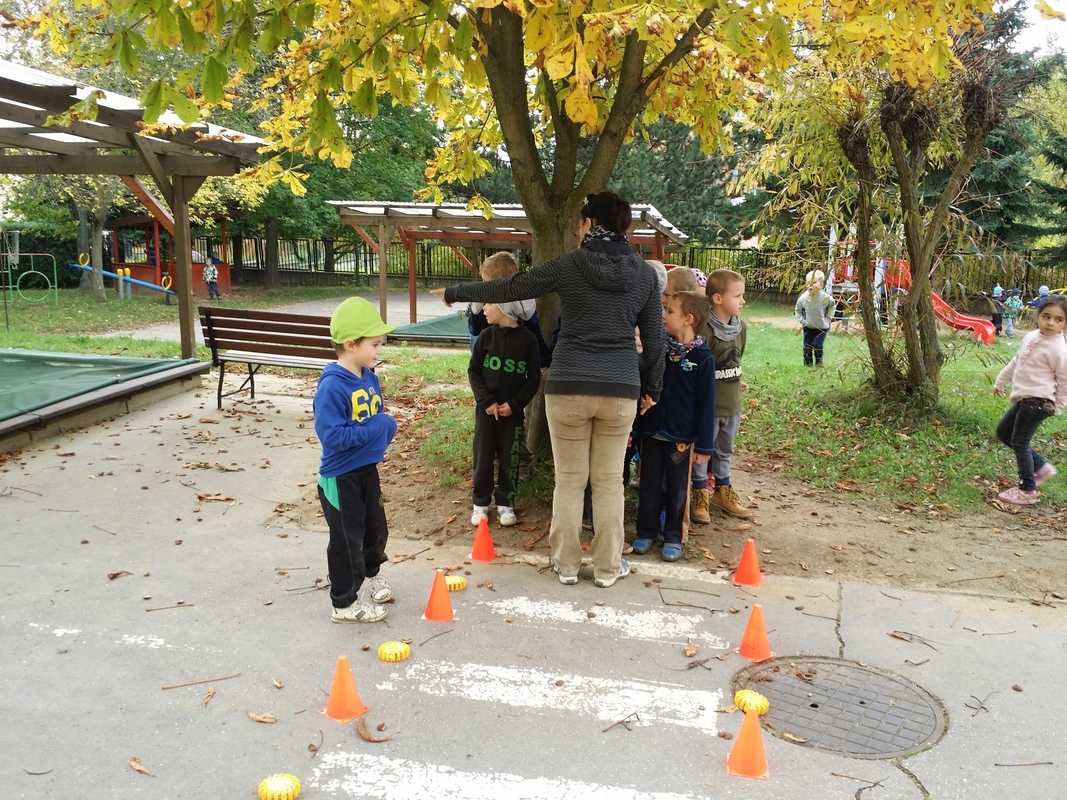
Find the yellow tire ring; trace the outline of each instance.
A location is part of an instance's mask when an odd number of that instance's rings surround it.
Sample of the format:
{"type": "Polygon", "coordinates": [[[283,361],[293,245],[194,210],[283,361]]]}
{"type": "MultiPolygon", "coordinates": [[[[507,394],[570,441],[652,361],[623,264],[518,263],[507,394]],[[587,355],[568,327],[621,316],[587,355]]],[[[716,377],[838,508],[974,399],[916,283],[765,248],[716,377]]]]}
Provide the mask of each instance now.
{"type": "Polygon", "coordinates": [[[753,690],[747,689],[741,689],[736,692],[734,696],[734,705],[743,712],[756,711],[758,715],[765,715],[769,709],[769,702],[767,698],[761,694],[753,690]]]}
{"type": "Polygon", "coordinates": [[[388,641],[381,644],[378,649],[377,654],[380,660],[384,662],[400,662],[409,658],[411,654],[411,646],[405,642],[399,641],[388,641]]]}
{"type": "Polygon", "coordinates": [[[258,788],[258,800],[295,800],[300,796],[301,786],[299,779],[294,775],[289,773],[275,773],[262,780],[258,788]]]}
{"type": "Polygon", "coordinates": [[[467,586],[467,581],[464,576],[456,575],[447,575],[445,579],[446,586],[449,592],[464,591],[467,586]]]}
{"type": "Polygon", "coordinates": [[[160,286],[164,289],[168,291],[171,287],[173,282],[170,275],[163,275],[160,286]]]}

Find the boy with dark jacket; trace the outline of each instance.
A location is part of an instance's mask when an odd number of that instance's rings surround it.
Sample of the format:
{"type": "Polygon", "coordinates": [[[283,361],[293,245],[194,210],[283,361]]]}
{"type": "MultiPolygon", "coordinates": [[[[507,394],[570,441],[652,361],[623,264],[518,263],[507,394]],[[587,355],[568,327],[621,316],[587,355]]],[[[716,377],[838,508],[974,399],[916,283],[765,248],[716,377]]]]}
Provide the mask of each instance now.
{"type": "Polygon", "coordinates": [[[494,496],[494,462],[497,466],[495,494],[499,522],[503,527],[517,524],[513,503],[514,488],[511,476],[511,459],[516,430],[522,419],[523,411],[539,388],[541,363],[537,337],[518,321],[522,312],[521,301],[497,305],[492,303],[483,307],[488,326],[477,337],[469,364],[468,374],[476,403],[472,489],[473,503],[471,525],[477,525],[488,517],[489,505],[494,496]]]}
{"type": "Polygon", "coordinates": [[[682,534],[690,481],[690,462],[707,464],[714,447],[715,360],[703,339],[696,332],[705,322],[710,311],[706,297],[696,292],[679,292],[668,296],[664,320],[668,341],[662,391],[659,401],[641,418],[641,459],[637,535],[632,545],[635,553],[642,554],[652,549],[661,533],[663,538],[662,559],[677,562],[682,556],[682,534]],[[660,513],[664,508],[665,516],[661,532],[660,513]]]}
{"type": "Polygon", "coordinates": [[[330,330],[338,359],[323,370],[313,401],[315,431],[322,448],[318,485],[319,500],[330,532],[327,553],[333,623],[378,622],[387,616],[386,603],[394,597],[389,583],[379,574],[381,566],[389,560],[385,552],[388,532],[377,467],[397,430],[396,420],[385,411],[380,384],[373,369],[390,328],[367,300],[354,297],[343,301],[331,317],[330,330]],[[361,600],[360,591],[366,581],[366,592],[361,600]]]}

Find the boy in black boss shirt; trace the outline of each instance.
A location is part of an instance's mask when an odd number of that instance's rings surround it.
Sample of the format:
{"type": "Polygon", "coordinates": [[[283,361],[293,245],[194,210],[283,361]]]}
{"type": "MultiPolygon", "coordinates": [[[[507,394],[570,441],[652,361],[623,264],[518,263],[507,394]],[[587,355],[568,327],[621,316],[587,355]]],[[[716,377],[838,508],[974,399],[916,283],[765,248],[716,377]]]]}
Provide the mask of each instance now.
{"type": "Polygon", "coordinates": [[[469,364],[468,376],[476,401],[474,450],[472,526],[488,517],[489,506],[494,494],[494,461],[497,465],[495,496],[499,521],[502,526],[514,526],[517,520],[512,503],[511,457],[516,429],[522,418],[523,410],[537,391],[540,381],[540,353],[537,339],[530,330],[519,325],[520,303],[486,304],[484,311],[489,326],[477,337],[469,364]]]}

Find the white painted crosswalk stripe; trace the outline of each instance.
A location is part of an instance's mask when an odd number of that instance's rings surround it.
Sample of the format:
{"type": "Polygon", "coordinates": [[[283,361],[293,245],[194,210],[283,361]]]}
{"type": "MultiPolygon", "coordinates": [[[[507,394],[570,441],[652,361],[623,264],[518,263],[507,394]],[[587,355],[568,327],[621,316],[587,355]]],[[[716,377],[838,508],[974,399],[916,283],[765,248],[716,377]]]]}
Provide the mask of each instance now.
{"type": "Polygon", "coordinates": [[[314,769],[308,788],[317,790],[316,796],[328,796],[353,800],[425,800],[429,798],[447,798],[451,800],[707,800],[698,795],[643,791],[639,789],[544,777],[527,778],[516,774],[497,772],[490,773],[455,770],[445,765],[341,751],[327,751],[320,754],[319,765],[314,769]]]}
{"type": "Polygon", "coordinates": [[[721,690],[712,691],[692,689],[680,684],[635,680],[618,680],[546,671],[538,669],[443,661],[418,661],[395,673],[377,686],[379,690],[404,693],[414,691],[434,696],[459,698],[526,708],[551,710],[592,717],[604,721],[614,722],[636,711],[641,719],[635,725],[648,725],[654,722],[694,729],[713,736],[718,733],[716,709],[722,704],[723,694],[721,690]]]}
{"type": "Polygon", "coordinates": [[[682,644],[690,640],[714,649],[727,650],[730,645],[723,637],[700,629],[707,624],[707,616],[701,612],[679,612],[644,609],[638,605],[628,608],[587,605],[522,596],[485,601],[481,604],[492,612],[523,623],[536,623],[538,627],[581,626],[605,629],[616,635],[627,639],[682,644]]]}

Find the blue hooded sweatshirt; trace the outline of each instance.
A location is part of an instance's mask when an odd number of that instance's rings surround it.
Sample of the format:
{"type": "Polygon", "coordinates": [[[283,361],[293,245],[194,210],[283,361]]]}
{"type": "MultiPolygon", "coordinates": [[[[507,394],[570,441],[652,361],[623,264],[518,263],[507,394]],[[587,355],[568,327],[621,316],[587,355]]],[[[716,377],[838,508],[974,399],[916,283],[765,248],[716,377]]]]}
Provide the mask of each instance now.
{"type": "Polygon", "coordinates": [[[316,433],[323,448],[319,473],[323,477],[336,477],[383,460],[387,448],[397,430],[396,420],[385,412],[379,380],[372,369],[365,367],[361,378],[336,362],[325,367],[319,382],[313,403],[316,433]]]}

